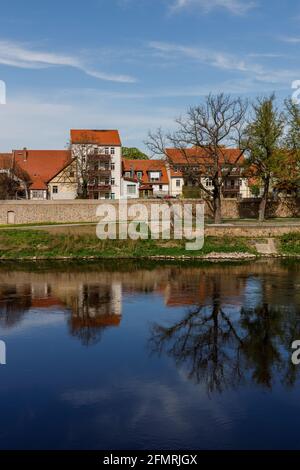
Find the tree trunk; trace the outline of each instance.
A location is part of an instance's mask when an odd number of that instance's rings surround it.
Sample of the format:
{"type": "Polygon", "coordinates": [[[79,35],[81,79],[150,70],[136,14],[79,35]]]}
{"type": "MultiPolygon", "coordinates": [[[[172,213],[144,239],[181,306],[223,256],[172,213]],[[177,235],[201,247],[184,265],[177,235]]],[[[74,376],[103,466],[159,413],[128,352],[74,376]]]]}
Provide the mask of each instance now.
{"type": "Polygon", "coordinates": [[[213,197],[214,199],[213,203],[214,211],[214,223],[217,224],[221,224],[222,220],[221,215],[221,199],[220,188],[216,186],[215,185],[213,197]]]}
{"type": "Polygon", "coordinates": [[[269,191],[270,182],[270,178],[269,176],[265,179],[264,188],[264,189],[261,201],[259,207],[259,222],[263,222],[265,220],[265,216],[267,204],[268,197],[269,191]]]}

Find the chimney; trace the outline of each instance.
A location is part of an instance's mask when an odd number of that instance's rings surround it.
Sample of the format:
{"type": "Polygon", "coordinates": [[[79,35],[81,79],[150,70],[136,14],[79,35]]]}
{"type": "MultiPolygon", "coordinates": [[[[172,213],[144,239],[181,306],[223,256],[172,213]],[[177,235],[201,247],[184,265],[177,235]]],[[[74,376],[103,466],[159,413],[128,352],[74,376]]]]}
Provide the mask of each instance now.
{"type": "Polygon", "coordinates": [[[25,146],[23,149],[24,161],[26,162],[27,161],[28,153],[27,149],[25,146]]]}

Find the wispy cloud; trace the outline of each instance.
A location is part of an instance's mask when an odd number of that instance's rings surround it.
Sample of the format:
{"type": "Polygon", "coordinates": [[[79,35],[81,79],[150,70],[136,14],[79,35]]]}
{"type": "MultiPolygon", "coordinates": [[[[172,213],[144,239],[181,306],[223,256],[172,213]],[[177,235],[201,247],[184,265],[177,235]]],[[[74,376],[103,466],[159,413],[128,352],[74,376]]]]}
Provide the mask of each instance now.
{"type": "Polygon", "coordinates": [[[219,8],[224,9],[235,15],[243,15],[256,6],[255,2],[247,0],[172,0],[173,2],[171,6],[172,11],[176,11],[191,7],[199,7],[203,12],[209,12],[214,9],[219,8]]]}
{"type": "Polygon", "coordinates": [[[174,55],[197,61],[200,63],[226,71],[239,72],[247,75],[247,76],[263,82],[287,84],[294,80],[300,73],[299,69],[295,70],[283,69],[277,69],[273,70],[259,63],[249,60],[242,59],[232,54],[225,53],[221,51],[216,51],[200,47],[166,43],[162,42],[151,42],[149,46],[164,56],[165,60],[174,55]]]}
{"type": "Polygon", "coordinates": [[[300,42],[300,37],[286,36],[281,36],[280,39],[281,41],[291,44],[299,44],[300,42]]]}
{"type": "Polygon", "coordinates": [[[135,78],[130,76],[111,74],[96,70],[88,66],[83,59],[69,55],[35,50],[25,45],[11,41],[4,40],[0,40],[0,64],[14,67],[30,69],[39,69],[57,66],[72,67],[80,70],[88,75],[102,80],[125,83],[132,83],[137,82],[135,78]]]}

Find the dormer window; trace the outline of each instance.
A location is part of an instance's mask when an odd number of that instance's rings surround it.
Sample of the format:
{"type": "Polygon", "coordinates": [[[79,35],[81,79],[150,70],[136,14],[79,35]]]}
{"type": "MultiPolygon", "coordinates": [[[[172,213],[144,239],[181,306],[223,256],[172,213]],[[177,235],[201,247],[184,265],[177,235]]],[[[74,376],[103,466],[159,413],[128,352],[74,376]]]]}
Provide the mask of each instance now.
{"type": "Polygon", "coordinates": [[[137,171],[137,177],[138,179],[142,179],[143,173],[142,171],[137,171]]]}
{"type": "Polygon", "coordinates": [[[150,171],[149,173],[149,177],[151,182],[156,182],[160,180],[161,176],[161,172],[159,171],[150,171]]]}

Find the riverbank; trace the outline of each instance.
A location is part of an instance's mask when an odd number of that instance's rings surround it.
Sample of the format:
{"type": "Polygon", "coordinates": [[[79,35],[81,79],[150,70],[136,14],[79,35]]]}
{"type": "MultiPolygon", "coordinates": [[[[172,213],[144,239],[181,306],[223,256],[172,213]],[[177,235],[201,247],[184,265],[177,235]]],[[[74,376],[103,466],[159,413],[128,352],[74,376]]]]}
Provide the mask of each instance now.
{"type": "Polygon", "coordinates": [[[87,234],[83,235],[73,235],[61,233],[51,233],[41,230],[10,230],[0,232],[0,260],[61,259],[185,259],[224,260],[230,259],[235,260],[254,259],[262,256],[273,257],[300,257],[300,233],[291,233],[280,236],[272,241],[276,249],[273,253],[261,252],[256,248],[268,243],[268,239],[239,237],[217,237],[207,236],[202,250],[188,252],[185,248],[185,241],[177,240],[100,240],[94,235],[87,234]]]}

